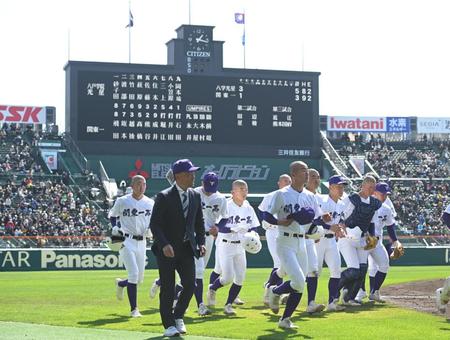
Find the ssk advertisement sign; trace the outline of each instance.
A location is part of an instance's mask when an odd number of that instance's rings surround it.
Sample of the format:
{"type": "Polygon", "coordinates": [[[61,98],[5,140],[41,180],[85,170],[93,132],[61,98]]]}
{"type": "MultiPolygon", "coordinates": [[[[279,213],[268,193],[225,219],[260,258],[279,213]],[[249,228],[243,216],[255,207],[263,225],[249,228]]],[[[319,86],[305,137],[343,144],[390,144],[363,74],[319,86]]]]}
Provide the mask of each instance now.
{"type": "Polygon", "coordinates": [[[0,105],[0,123],[7,123],[30,124],[46,124],[46,111],[45,107],[25,106],[16,106],[0,105]]]}

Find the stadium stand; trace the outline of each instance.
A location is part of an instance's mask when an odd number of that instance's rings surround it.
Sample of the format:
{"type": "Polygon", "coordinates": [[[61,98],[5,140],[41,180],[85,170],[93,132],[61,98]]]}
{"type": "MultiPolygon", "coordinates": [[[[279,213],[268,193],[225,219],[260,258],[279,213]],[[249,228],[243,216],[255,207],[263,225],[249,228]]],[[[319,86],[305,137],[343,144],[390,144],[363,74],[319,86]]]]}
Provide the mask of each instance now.
{"type": "MultiPolygon", "coordinates": [[[[6,248],[17,247],[101,247],[108,225],[107,212],[112,203],[110,194],[104,191],[104,183],[112,180],[101,174],[102,180],[88,169],[86,160],[69,135],[48,135],[34,131],[31,127],[21,127],[4,124],[0,130],[0,247],[6,248]],[[59,168],[55,173],[48,169],[39,153],[37,145],[41,139],[56,139],[62,142],[67,152],[58,160],[59,168]]],[[[330,141],[323,134],[323,153],[337,170],[357,182],[360,175],[349,163],[349,156],[364,156],[367,164],[381,178],[389,181],[394,191],[391,197],[398,214],[398,223],[401,228],[400,233],[408,245],[421,246],[438,245],[450,243],[449,229],[441,223],[441,213],[449,202],[448,197],[450,182],[449,175],[450,141],[431,138],[420,138],[417,142],[405,141],[386,142],[381,136],[358,137],[351,141],[347,136],[330,141]]],[[[124,190],[118,190],[116,185],[114,192],[122,194],[124,190]]]]}

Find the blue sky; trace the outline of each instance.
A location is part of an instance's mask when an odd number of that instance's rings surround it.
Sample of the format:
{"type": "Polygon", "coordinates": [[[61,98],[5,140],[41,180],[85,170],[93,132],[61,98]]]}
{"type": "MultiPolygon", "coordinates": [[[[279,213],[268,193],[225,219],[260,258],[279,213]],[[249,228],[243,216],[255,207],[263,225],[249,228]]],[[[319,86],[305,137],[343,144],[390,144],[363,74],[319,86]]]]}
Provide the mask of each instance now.
{"type": "MultiPolygon", "coordinates": [[[[450,7],[445,0],[411,1],[301,0],[191,0],[191,24],[215,25],[214,38],[224,41],[224,67],[243,67],[242,26],[234,23],[234,13],[245,10],[247,47],[246,54],[246,68],[320,71],[320,113],[331,115],[384,116],[388,115],[437,116],[450,116],[448,93],[450,74],[450,47],[449,43],[450,21],[447,17],[450,7]]],[[[128,0],[1,0],[0,5],[0,39],[2,47],[0,67],[0,104],[19,105],[56,106],[59,126],[64,126],[64,66],[68,59],[70,30],[70,60],[116,62],[128,62],[128,0]]],[[[135,25],[132,30],[132,63],[166,64],[167,53],[165,43],[175,37],[175,29],[182,24],[189,24],[189,0],[131,0],[131,6],[135,25]]]]}

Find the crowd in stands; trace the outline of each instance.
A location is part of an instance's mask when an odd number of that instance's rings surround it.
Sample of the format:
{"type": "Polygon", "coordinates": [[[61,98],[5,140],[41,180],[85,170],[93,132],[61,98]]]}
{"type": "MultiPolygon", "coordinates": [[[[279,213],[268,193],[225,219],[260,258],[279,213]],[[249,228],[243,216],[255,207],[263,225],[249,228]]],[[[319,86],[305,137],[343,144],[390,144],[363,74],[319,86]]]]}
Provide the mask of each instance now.
{"type": "Polygon", "coordinates": [[[83,199],[79,193],[73,192],[60,180],[45,180],[34,182],[33,178],[28,177],[17,184],[10,181],[0,186],[0,236],[42,236],[42,239],[37,239],[37,246],[44,246],[49,242],[56,246],[94,246],[100,241],[87,236],[102,236],[102,227],[97,218],[97,210],[83,199]]]}
{"type": "MultiPolygon", "coordinates": [[[[43,247],[48,245],[61,247],[82,246],[88,247],[98,245],[102,239],[91,236],[102,236],[103,228],[98,220],[98,212],[89,200],[79,189],[74,190],[70,188],[70,174],[65,171],[59,171],[52,175],[45,178],[35,175],[43,175],[44,173],[38,161],[37,154],[32,152],[33,148],[42,137],[49,138],[46,134],[38,133],[29,126],[10,124],[3,124],[0,131],[0,236],[31,236],[29,244],[43,247]]],[[[93,188],[98,185],[92,173],[85,175],[87,184],[93,188]]]]}
{"type": "MultiPolygon", "coordinates": [[[[36,243],[31,246],[84,247],[98,246],[101,242],[107,225],[99,220],[99,215],[108,211],[108,202],[102,195],[101,184],[96,175],[89,171],[83,173],[88,190],[84,196],[79,189],[71,189],[71,175],[64,170],[45,179],[35,175],[43,174],[37,158],[32,152],[32,148],[42,136],[29,128],[4,124],[0,130],[1,157],[0,162],[0,236],[32,236],[36,243]],[[105,200],[100,212],[89,200],[105,200]]],[[[425,138],[419,141],[418,146],[413,146],[405,142],[403,152],[400,156],[394,157],[399,148],[387,142],[379,135],[359,135],[351,139],[346,135],[337,143],[336,149],[341,156],[366,154],[367,158],[381,178],[389,179],[394,177],[409,178],[422,178],[422,180],[406,181],[390,181],[394,191],[391,197],[397,212],[399,224],[412,231],[414,235],[447,237],[450,243],[450,232],[441,220],[442,212],[450,201],[448,198],[450,182],[434,180],[449,177],[450,141],[425,138]]]]}
{"type": "Polygon", "coordinates": [[[1,150],[0,155],[0,174],[5,173],[16,173],[32,175],[42,173],[42,167],[35,160],[32,154],[32,145],[34,145],[40,136],[29,127],[20,125],[10,124],[4,123],[0,131],[0,146],[1,150]]]}
{"type": "MultiPolygon", "coordinates": [[[[391,142],[387,141],[379,134],[364,134],[354,135],[344,134],[337,139],[330,140],[341,157],[345,158],[351,155],[364,155],[380,178],[387,180],[391,178],[421,178],[421,180],[395,181],[390,182],[394,189],[391,198],[397,211],[399,224],[412,231],[413,235],[438,236],[448,238],[447,242],[450,242],[450,231],[443,223],[441,219],[442,213],[450,202],[448,198],[450,182],[437,180],[437,178],[449,178],[450,174],[450,142],[447,138],[441,139],[424,135],[415,141],[391,142]]],[[[357,177],[356,173],[349,167],[348,177],[357,177]]]]}
{"type": "Polygon", "coordinates": [[[391,181],[392,191],[391,199],[397,212],[397,222],[402,226],[412,231],[413,235],[436,236],[444,236],[448,238],[447,242],[450,242],[450,231],[443,223],[441,217],[444,210],[450,202],[448,198],[450,182],[427,181],[418,180],[413,182],[399,181],[391,181]]]}

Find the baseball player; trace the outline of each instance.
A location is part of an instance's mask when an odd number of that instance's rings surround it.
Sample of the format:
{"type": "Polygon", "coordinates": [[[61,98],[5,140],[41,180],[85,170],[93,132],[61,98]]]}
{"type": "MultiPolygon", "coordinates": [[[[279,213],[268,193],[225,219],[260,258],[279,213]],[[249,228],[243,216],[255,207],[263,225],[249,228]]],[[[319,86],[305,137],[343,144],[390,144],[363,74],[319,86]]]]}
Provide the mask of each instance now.
{"type": "Polygon", "coordinates": [[[119,300],[123,300],[124,288],[126,287],[131,310],[131,317],[141,317],[137,304],[137,284],[143,282],[146,259],[146,237],[149,233],[150,220],[154,203],[153,200],[144,195],[146,188],[146,179],[142,176],[136,174],[131,181],[132,193],[118,198],[109,213],[110,220],[113,227],[112,235],[122,235],[125,239],[122,247],[119,252],[128,273],[128,279],[123,280],[119,278],[116,279],[116,296],[119,300]],[[117,219],[120,219],[120,228],[117,223],[117,219]]]}
{"type": "MultiPolygon", "coordinates": [[[[391,207],[385,204],[388,196],[391,192],[388,183],[380,182],[376,184],[373,196],[383,203],[381,207],[374,214],[375,234],[378,240],[376,247],[368,251],[368,270],[370,282],[370,291],[369,300],[381,302],[385,302],[381,299],[379,291],[384,281],[389,269],[389,257],[387,251],[382,242],[383,236],[383,228],[386,226],[388,233],[394,247],[402,247],[400,241],[398,241],[395,230],[395,221],[391,207]]],[[[355,300],[362,300],[358,295],[355,300]]]]}
{"type": "MultiPolygon", "coordinates": [[[[282,281],[282,277],[278,276],[277,271],[280,267],[280,261],[278,256],[276,252],[276,238],[278,235],[278,229],[277,225],[273,225],[263,220],[262,222],[262,226],[265,230],[265,234],[269,251],[273,261],[273,268],[269,276],[268,281],[263,285],[265,286],[263,300],[264,304],[268,306],[269,302],[269,287],[272,285],[279,285],[282,281]]],[[[268,206],[272,199],[276,191],[274,191],[266,195],[263,200],[259,205],[258,209],[261,213],[267,210],[268,206]]],[[[290,176],[286,174],[282,174],[279,178],[277,185],[279,190],[291,184],[292,182],[290,176]]]]}
{"type": "Polygon", "coordinates": [[[332,219],[328,225],[324,224],[325,232],[324,236],[315,244],[317,253],[318,265],[318,275],[319,277],[325,260],[330,272],[330,276],[328,284],[329,296],[328,300],[327,311],[339,311],[346,308],[338,304],[338,286],[341,275],[341,259],[336,240],[336,237],[343,237],[342,232],[339,225],[342,221],[343,203],[341,199],[344,191],[344,186],[348,184],[341,176],[335,175],[330,177],[328,181],[329,187],[329,195],[316,195],[320,207],[323,213],[330,213],[332,219]]]}
{"type": "Polygon", "coordinates": [[[208,306],[214,306],[216,298],[216,291],[222,287],[233,282],[230,288],[229,293],[224,309],[225,315],[234,315],[235,312],[231,305],[238,295],[242,287],[244,281],[246,268],[246,256],[245,251],[242,245],[243,237],[246,232],[255,230],[260,224],[255,212],[246,199],[248,192],[248,187],[246,182],[242,180],[235,180],[232,185],[232,198],[227,200],[229,217],[225,226],[219,226],[219,234],[220,236],[216,242],[216,248],[217,257],[220,263],[221,274],[210,286],[207,294],[208,306]]]}
{"type": "Polygon", "coordinates": [[[344,289],[342,298],[345,305],[355,306],[360,305],[355,299],[359,289],[366,274],[368,268],[367,263],[368,255],[368,251],[376,246],[377,240],[374,236],[375,213],[381,206],[381,202],[372,196],[375,189],[376,182],[375,178],[369,175],[364,178],[359,192],[351,194],[343,199],[344,208],[343,215],[345,221],[346,237],[338,239],[338,247],[346,263],[347,267],[341,274],[338,290],[344,289]]]}
{"type": "Polygon", "coordinates": [[[228,220],[227,200],[224,195],[217,191],[219,180],[218,176],[214,172],[210,172],[205,174],[202,181],[202,186],[194,189],[200,193],[202,202],[203,212],[206,234],[205,244],[206,248],[205,256],[195,260],[196,272],[196,287],[194,292],[198,306],[198,313],[201,317],[210,313],[210,312],[206,305],[203,302],[203,281],[204,271],[208,263],[211,253],[214,241],[218,234],[218,226],[224,227],[228,220]]]}
{"type": "Polygon", "coordinates": [[[305,238],[305,232],[315,217],[320,217],[320,209],[314,196],[312,193],[303,188],[308,179],[308,168],[306,163],[299,161],[295,161],[290,164],[290,175],[292,179],[292,184],[276,191],[270,204],[267,210],[263,212],[263,216],[264,220],[271,224],[278,225],[278,236],[276,240],[277,246],[277,253],[280,259],[282,269],[286,272],[290,279],[277,286],[271,286],[269,292],[269,305],[272,311],[277,314],[279,310],[279,300],[281,294],[289,294],[284,312],[278,323],[279,327],[287,329],[298,328],[291,322],[291,317],[300,302],[305,284],[306,276],[308,269],[308,260],[306,252],[305,238]]]}
{"type": "Polygon", "coordinates": [[[450,300],[450,275],[444,282],[444,284],[442,288],[438,288],[436,291],[436,302],[437,308],[439,312],[444,313],[447,311],[447,320],[450,321],[450,306],[448,306],[448,304],[450,300]]]}
{"type": "MultiPolygon", "coordinates": [[[[446,304],[450,301],[450,277],[448,277],[445,281],[443,287],[436,290],[436,301],[437,307],[439,311],[444,313],[446,309],[447,311],[447,320],[449,320],[450,322],[450,307],[446,304]]],[[[442,219],[446,226],[450,229],[450,203],[446,208],[442,215],[442,219]]]]}
{"type": "MultiPolygon", "coordinates": [[[[306,280],[307,284],[308,302],[306,311],[310,314],[323,311],[325,308],[325,304],[318,304],[315,302],[315,298],[317,290],[318,278],[318,260],[317,253],[315,245],[315,241],[311,239],[305,239],[308,261],[308,272],[306,280]]],[[[317,191],[320,185],[320,175],[318,171],[314,169],[308,169],[308,179],[305,188],[315,195],[317,200],[318,195],[317,191]]]]}

